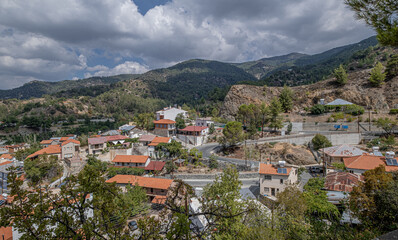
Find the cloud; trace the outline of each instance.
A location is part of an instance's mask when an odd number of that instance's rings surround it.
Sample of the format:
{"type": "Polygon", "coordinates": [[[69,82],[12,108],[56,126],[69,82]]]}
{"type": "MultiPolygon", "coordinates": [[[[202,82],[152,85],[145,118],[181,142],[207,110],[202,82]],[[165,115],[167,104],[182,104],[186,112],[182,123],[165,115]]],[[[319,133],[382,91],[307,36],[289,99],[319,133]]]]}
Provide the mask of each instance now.
{"type": "Polygon", "coordinates": [[[86,73],[85,76],[86,78],[96,76],[110,76],[124,74],[138,74],[146,72],[149,70],[148,66],[144,65],[141,64],[136,62],[127,61],[122,64],[117,65],[113,68],[109,68],[105,66],[100,66],[100,65],[93,67],[88,68],[87,70],[92,71],[97,71],[94,73],[86,73]]]}
{"type": "Polygon", "coordinates": [[[293,52],[316,53],[335,47],[359,41],[374,34],[372,30],[354,18],[353,12],[346,8],[342,0],[248,0],[244,1],[238,0],[174,0],[163,5],[154,7],[142,15],[132,0],[66,0],[62,1],[44,0],[0,0],[0,62],[0,80],[24,76],[28,79],[60,80],[69,77],[100,74],[109,75],[114,73],[143,72],[154,68],[167,66],[180,61],[195,58],[200,58],[234,62],[251,60],[293,52]],[[7,61],[22,65],[18,68],[7,65],[7,61]],[[110,67],[116,63],[122,63],[114,67],[110,67]]]}

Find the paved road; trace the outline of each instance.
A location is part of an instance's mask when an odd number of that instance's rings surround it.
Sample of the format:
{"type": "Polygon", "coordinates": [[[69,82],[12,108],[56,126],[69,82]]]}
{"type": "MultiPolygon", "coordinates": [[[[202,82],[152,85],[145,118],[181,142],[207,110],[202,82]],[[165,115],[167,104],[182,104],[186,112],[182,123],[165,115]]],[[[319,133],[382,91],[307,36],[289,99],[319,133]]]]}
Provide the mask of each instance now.
{"type": "MultiPolygon", "coordinates": [[[[211,153],[215,153],[221,146],[217,143],[209,143],[196,147],[196,148],[203,153],[203,157],[206,158],[210,157],[213,154],[211,153]]],[[[218,156],[217,159],[218,161],[222,161],[236,164],[241,165],[245,165],[246,163],[246,161],[244,160],[232,158],[222,157],[223,156],[218,156]]],[[[258,167],[259,163],[258,161],[247,160],[247,165],[253,165],[256,167],[258,167]]],[[[256,142],[254,141],[250,141],[250,143],[248,142],[247,144],[253,144],[256,142]]]]}

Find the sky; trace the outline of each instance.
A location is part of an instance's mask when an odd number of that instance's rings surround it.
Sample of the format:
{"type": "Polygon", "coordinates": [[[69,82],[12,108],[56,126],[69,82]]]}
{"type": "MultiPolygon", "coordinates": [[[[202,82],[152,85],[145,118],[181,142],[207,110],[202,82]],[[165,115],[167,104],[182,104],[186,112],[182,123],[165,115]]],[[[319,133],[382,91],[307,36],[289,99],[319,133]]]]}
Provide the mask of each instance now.
{"type": "Polygon", "coordinates": [[[108,76],[129,73],[143,73],[152,69],[171,66],[179,62],[196,58],[232,62],[242,62],[296,52],[311,54],[318,53],[336,47],[360,41],[375,34],[373,30],[360,21],[355,19],[353,12],[346,7],[343,0],[174,0],[64,0],[60,1],[48,0],[0,0],[0,89],[14,88],[33,80],[54,81],[69,79],[74,80],[94,76],[108,76]]]}

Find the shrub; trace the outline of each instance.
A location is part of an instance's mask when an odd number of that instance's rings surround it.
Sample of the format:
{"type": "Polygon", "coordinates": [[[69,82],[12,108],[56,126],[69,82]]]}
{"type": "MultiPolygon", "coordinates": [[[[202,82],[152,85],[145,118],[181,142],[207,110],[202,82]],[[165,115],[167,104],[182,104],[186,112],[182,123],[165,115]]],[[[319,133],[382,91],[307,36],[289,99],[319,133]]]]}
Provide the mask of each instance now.
{"type": "Polygon", "coordinates": [[[312,140],[312,143],[315,150],[318,150],[322,148],[331,147],[332,145],[330,141],[326,138],[326,136],[320,134],[316,134],[312,140]]]}
{"type": "Polygon", "coordinates": [[[326,109],[325,105],[317,104],[313,106],[313,108],[312,106],[310,110],[311,114],[317,115],[322,114],[326,112],[327,112],[327,107],[326,109]]]}
{"type": "Polygon", "coordinates": [[[398,109],[390,109],[389,115],[390,114],[398,114],[398,109]]]}
{"type": "Polygon", "coordinates": [[[362,115],[364,112],[365,111],[363,107],[353,104],[354,105],[349,105],[345,106],[345,112],[354,116],[362,115]]]}

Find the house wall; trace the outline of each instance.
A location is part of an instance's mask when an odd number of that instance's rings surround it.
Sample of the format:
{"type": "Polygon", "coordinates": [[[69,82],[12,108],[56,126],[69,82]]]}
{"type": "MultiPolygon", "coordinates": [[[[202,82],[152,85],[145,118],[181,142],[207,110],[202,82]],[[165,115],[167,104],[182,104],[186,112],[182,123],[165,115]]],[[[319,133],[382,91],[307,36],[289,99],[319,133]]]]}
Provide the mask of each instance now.
{"type": "MultiPolygon", "coordinates": [[[[146,194],[149,196],[153,196],[155,195],[166,196],[168,191],[169,190],[158,189],[154,188],[150,188],[142,187],[146,190],[146,194]]],[[[122,188],[122,189],[125,193],[127,191],[126,189],[126,185],[128,184],[121,184],[117,183],[116,185],[122,188]]]]}
{"type": "Polygon", "coordinates": [[[197,146],[206,143],[208,138],[206,137],[208,136],[194,136],[179,134],[177,134],[177,138],[184,142],[183,143],[183,144],[185,143],[197,146]]]}
{"type": "Polygon", "coordinates": [[[101,143],[103,144],[89,145],[89,154],[100,154],[106,147],[106,143],[101,143]]]}
{"type": "Polygon", "coordinates": [[[362,175],[366,170],[359,169],[355,169],[347,168],[347,171],[351,173],[357,174],[358,175],[362,175]]]}
{"type": "Polygon", "coordinates": [[[270,175],[260,174],[260,194],[264,195],[264,194],[268,195],[272,195],[272,188],[276,189],[275,190],[275,195],[278,193],[283,191],[289,184],[293,184],[297,183],[298,179],[297,169],[293,168],[288,176],[286,175],[270,175]],[[269,180],[265,179],[265,176],[271,176],[271,180],[269,180]],[[283,183],[281,183],[281,178],[283,181],[283,183]]]}
{"type": "Polygon", "coordinates": [[[203,126],[210,127],[211,124],[214,124],[214,122],[209,120],[206,120],[198,119],[195,121],[195,125],[198,126],[203,126]]]}
{"type": "Polygon", "coordinates": [[[144,167],[148,166],[149,162],[150,164],[150,159],[149,157],[145,163],[127,163],[117,162],[116,161],[115,166],[122,167],[144,167]]]}
{"type": "Polygon", "coordinates": [[[76,151],[76,146],[79,146],[71,142],[63,146],[62,147],[62,159],[68,158],[72,158],[76,151]]]}
{"type": "Polygon", "coordinates": [[[183,114],[186,119],[187,115],[187,112],[184,110],[176,108],[171,108],[173,109],[170,109],[162,111],[163,113],[162,115],[159,111],[159,113],[156,113],[156,120],[165,119],[169,119],[175,121],[176,116],[181,113],[183,114]],[[164,117],[161,117],[162,116],[164,117]]]}
{"type": "Polygon", "coordinates": [[[154,130],[154,134],[157,135],[165,137],[170,137],[175,135],[176,134],[176,130],[174,129],[167,129],[155,128],[154,130]]]}

